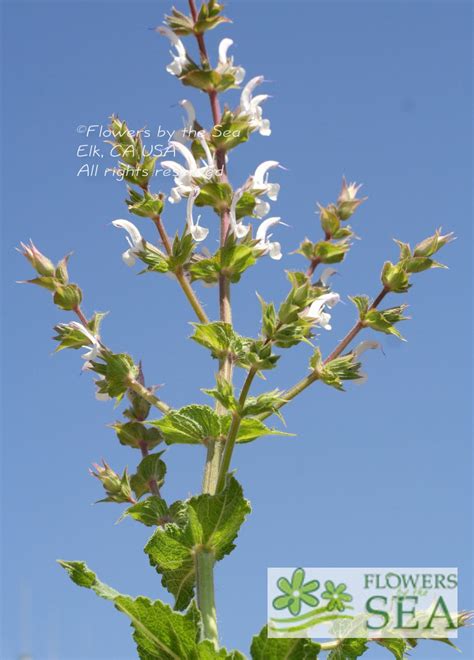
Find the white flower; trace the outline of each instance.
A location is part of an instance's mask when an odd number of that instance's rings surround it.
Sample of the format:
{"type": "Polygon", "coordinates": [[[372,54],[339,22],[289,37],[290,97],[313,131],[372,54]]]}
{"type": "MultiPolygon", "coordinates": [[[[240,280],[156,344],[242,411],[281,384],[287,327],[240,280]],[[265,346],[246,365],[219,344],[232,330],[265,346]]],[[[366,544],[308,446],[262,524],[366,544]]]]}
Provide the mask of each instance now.
{"type": "Polygon", "coordinates": [[[176,52],[175,55],[171,50],[170,52],[174,60],[165,68],[171,75],[180,76],[188,63],[188,59],[186,54],[186,50],[182,42],[172,30],[165,26],[160,26],[155,30],[169,39],[176,52]]]}
{"type": "Polygon", "coordinates": [[[196,118],[196,113],[193,105],[188,99],[184,99],[179,102],[179,105],[185,109],[187,117],[184,122],[184,127],[174,133],[173,138],[176,142],[184,143],[188,140],[193,139],[195,134],[193,132],[195,124],[196,118]]]}
{"type": "Polygon", "coordinates": [[[351,202],[355,201],[357,197],[357,193],[362,186],[362,184],[357,184],[354,182],[347,184],[346,180],[343,176],[342,188],[338,198],[338,203],[351,202]]]}
{"type": "Polygon", "coordinates": [[[199,220],[201,216],[198,216],[196,223],[194,225],[193,216],[193,208],[194,202],[200,192],[199,188],[195,188],[188,196],[187,207],[187,212],[186,217],[188,229],[192,236],[195,241],[198,242],[202,241],[208,236],[209,230],[205,228],[199,226],[199,220]]]}
{"type": "Polygon", "coordinates": [[[162,166],[173,171],[176,175],[174,179],[175,186],[172,190],[168,199],[170,203],[176,203],[180,201],[182,197],[189,195],[195,189],[195,180],[199,181],[204,180],[209,181],[217,174],[217,170],[213,156],[203,135],[199,135],[198,138],[206,155],[206,161],[204,166],[199,166],[191,151],[184,145],[176,141],[170,141],[169,145],[179,152],[184,158],[188,168],[174,161],[163,161],[162,166]]]}
{"type": "Polygon", "coordinates": [[[257,76],[248,82],[243,89],[240,99],[239,116],[248,116],[250,127],[254,130],[258,130],[262,136],[268,136],[271,134],[270,123],[268,119],[263,119],[263,112],[260,104],[269,98],[269,95],[259,95],[252,98],[252,93],[256,86],[262,83],[264,80],[263,76],[257,76]]]}
{"type": "Polygon", "coordinates": [[[258,228],[256,235],[256,239],[260,242],[255,246],[259,249],[264,250],[264,254],[268,254],[272,259],[279,260],[282,258],[281,246],[279,242],[270,242],[271,234],[267,236],[267,232],[270,227],[279,223],[281,219],[278,217],[271,217],[262,222],[258,228]]]}
{"type": "Polygon", "coordinates": [[[331,330],[333,328],[329,323],[331,316],[330,314],[324,311],[325,306],[331,308],[341,301],[339,294],[332,292],[324,294],[314,301],[302,314],[303,317],[312,320],[313,323],[327,330],[331,330]]]}
{"type": "Polygon", "coordinates": [[[239,85],[243,80],[245,76],[245,69],[239,66],[234,66],[233,61],[233,57],[228,57],[227,54],[228,48],[234,44],[233,40],[229,38],[225,38],[220,41],[218,52],[218,64],[215,70],[222,75],[229,74],[233,76],[237,85],[239,85]]]}
{"type": "Polygon", "coordinates": [[[88,328],[81,323],[76,321],[69,323],[68,325],[81,333],[89,342],[90,346],[87,351],[80,356],[86,361],[83,366],[83,370],[89,369],[91,360],[95,360],[98,356],[101,349],[101,345],[98,337],[92,334],[88,328]]]}
{"type": "MultiPolygon", "coordinates": [[[[268,183],[268,170],[277,167],[281,167],[280,162],[268,160],[261,163],[256,169],[253,175],[248,180],[246,184],[246,188],[251,191],[255,190],[260,194],[266,194],[270,200],[275,201],[277,200],[280,189],[280,183],[268,183]]],[[[254,215],[261,218],[269,212],[270,208],[270,203],[263,201],[260,197],[255,197],[256,205],[254,209],[254,215]]]]}
{"type": "Polygon", "coordinates": [[[362,342],[352,351],[355,358],[357,358],[363,353],[368,350],[376,349],[381,347],[380,343],[374,340],[366,340],[362,342]]]}
{"type": "MultiPolygon", "coordinates": [[[[358,345],[352,352],[354,360],[357,360],[361,354],[368,350],[371,350],[381,348],[381,346],[379,342],[372,340],[365,340],[358,345]]],[[[359,377],[353,381],[357,384],[361,384],[365,383],[368,379],[368,374],[362,371],[359,371],[359,377]]]]}
{"type": "Polygon", "coordinates": [[[126,239],[130,247],[122,254],[122,258],[125,264],[130,267],[135,264],[137,255],[143,250],[144,242],[139,230],[132,222],[124,219],[117,219],[112,222],[113,226],[123,229],[128,233],[126,239]]]}
{"type": "Polygon", "coordinates": [[[237,238],[243,238],[248,232],[250,228],[249,225],[244,225],[241,221],[237,221],[236,212],[236,207],[239,200],[242,196],[244,192],[244,188],[240,188],[235,190],[231,203],[229,215],[230,220],[231,230],[237,238]]]}
{"type": "Polygon", "coordinates": [[[326,267],[322,272],[319,278],[319,280],[323,286],[327,286],[329,280],[333,275],[337,273],[337,270],[330,267],[326,267]]]}

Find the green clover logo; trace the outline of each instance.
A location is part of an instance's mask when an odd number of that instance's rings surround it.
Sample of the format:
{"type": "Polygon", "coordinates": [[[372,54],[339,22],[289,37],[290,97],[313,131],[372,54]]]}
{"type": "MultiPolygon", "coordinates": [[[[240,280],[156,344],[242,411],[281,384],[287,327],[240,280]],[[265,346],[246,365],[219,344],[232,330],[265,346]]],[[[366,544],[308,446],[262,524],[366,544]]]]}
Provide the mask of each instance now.
{"type": "Polygon", "coordinates": [[[330,580],[325,582],[325,590],[322,594],[322,598],[328,601],[327,608],[328,611],[332,611],[336,609],[341,612],[345,610],[346,605],[344,603],[352,601],[352,597],[350,594],[346,593],[347,585],[343,583],[339,584],[336,588],[335,583],[330,580]]]}
{"type": "Polygon", "coordinates": [[[278,610],[288,609],[293,616],[296,616],[301,612],[302,602],[311,607],[315,607],[319,604],[319,599],[310,593],[317,590],[320,585],[319,581],[313,579],[305,584],[305,571],[301,568],[297,568],[292,574],[291,582],[284,577],[278,578],[277,585],[284,595],[278,596],[273,600],[273,607],[278,610]]]}

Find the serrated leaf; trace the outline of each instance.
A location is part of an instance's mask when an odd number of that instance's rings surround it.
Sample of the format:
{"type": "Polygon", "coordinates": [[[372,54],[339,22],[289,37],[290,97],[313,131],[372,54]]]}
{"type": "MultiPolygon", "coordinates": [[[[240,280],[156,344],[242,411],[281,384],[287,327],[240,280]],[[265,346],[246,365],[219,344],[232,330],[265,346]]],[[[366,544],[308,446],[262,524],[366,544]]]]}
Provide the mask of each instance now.
{"type": "Polygon", "coordinates": [[[186,608],[193,596],[196,578],[195,551],[204,551],[212,553],[216,562],[235,548],[233,543],[246,516],[250,511],[250,504],[244,499],[241,486],[231,475],[224,490],[216,495],[205,494],[194,497],[183,503],[186,507],[187,519],[184,524],[171,523],[157,530],[148,542],[145,548],[151,563],[162,576],[162,584],[176,597],[175,608],[179,610],[186,608]]]}
{"type": "Polygon", "coordinates": [[[162,437],[161,434],[157,428],[148,428],[141,423],[134,421],[123,423],[116,423],[111,426],[116,432],[119,440],[122,445],[138,448],[142,446],[152,449],[162,441],[162,437]]]}
{"type": "Polygon", "coordinates": [[[131,486],[137,498],[141,497],[146,493],[151,491],[151,482],[155,482],[159,489],[163,483],[166,473],[166,465],[161,459],[162,452],[151,454],[143,458],[137,467],[137,471],[130,479],[131,486]]]}
{"type": "MultiPolygon", "coordinates": [[[[246,443],[251,442],[261,437],[274,435],[283,436],[294,437],[295,434],[285,432],[272,428],[266,426],[263,422],[258,419],[250,417],[246,417],[241,420],[236,442],[241,443],[246,443]]],[[[222,418],[222,431],[224,435],[228,434],[232,418],[230,415],[222,418]]]]}
{"type": "Polygon", "coordinates": [[[321,648],[319,644],[310,640],[305,639],[281,638],[268,638],[267,629],[266,625],[258,636],[254,636],[251,647],[251,660],[317,660],[321,648]]]}
{"type": "Polygon", "coordinates": [[[152,496],[130,507],[124,512],[123,517],[128,516],[141,523],[147,526],[156,526],[161,524],[164,517],[168,515],[168,507],[166,503],[162,498],[156,496],[152,496]]]}
{"type": "Polygon", "coordinates": [[[149,423],[158,427],[163,435],[165,441],[168,445],[177,443],[192,444],[200,444],[205,442],[210,439],[217,439],[220,435],[220,423],[219,416],[209,406],[193,404],[184,407],[176,411],[172,411],[159,420],[154,420],[149,423]]]}
{"type": "Polygon", "coordinates": [[[141,660],[182,660],[186,658],[204,660],[212,658],[207,645],[200,651],[201,622],[199,612],[193,603],[184,614],[172,610],[170,606],[158,601],[152,601],[142,596],[135,598],[121,594],[107,585],[99,581],[95,573],[88,568],[84,562],[72,561],[59,561],[60,565],[65,568],[73,582],[79,586],[91,589],[100,597],[112,601],[117,609],[128,616],[134,631],[133,636],[137,646],[138,655],[141,660]]]}

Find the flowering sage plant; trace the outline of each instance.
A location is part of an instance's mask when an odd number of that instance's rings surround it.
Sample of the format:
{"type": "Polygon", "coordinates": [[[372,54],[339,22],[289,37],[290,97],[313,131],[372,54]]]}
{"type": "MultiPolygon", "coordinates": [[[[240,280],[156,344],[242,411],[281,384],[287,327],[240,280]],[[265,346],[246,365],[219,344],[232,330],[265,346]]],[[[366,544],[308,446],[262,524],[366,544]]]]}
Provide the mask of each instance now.
{"type": "MultiPolygon", "coordinates": [[[[90,470],[104,491],[101,501],[122,505],[122,514],[152,529],[144,550],[175,605],[141,596],[131,598],[102,583],[82,561],[59,561],[74,582],[108,600],[130,619],[140,659],[179,659],[246,658],[240,651],[226,651],[219,638],[214,591],[214,566],[234,550],[234,541],[251,508],[231,468],[234,451],[245,451],[245,444],[273,434],[285,435],[266,423],[271,416],[281,417],[283,409],[304,390],[316,383],[342,390],[346,381],[363,381],[362,352],[379,346],[374,339],[358,338],[369,330],[402,338],[398,324],[407,319],[405,303],[398,301],[421,272],[444,267],[436,260],[438,251],[453,239],[439,230],[413,247],[398,240],[399,258],[382,264],[380,291],[373,297],[353,294],[355,324],[326,357],[317,346],[318,335],[331,329],[331,320],[342,298],[331,286],[334,265],[344,261],[355,235],[349,223],[366,198],[360,196],[361,185],[344,180],[335,202],[318,208],[322,236],[302,241],[297,251],[305,263],[300,270],[287,272],[289,293],[279,304],[261,299],[261,326],[254,337],[240,336],[232,324],[231,290],[260,258],[275,268],[284,255],[278,236],[283,219],[270,213],[279,196],[279,160],[266,160],[255,166],[246,180],[231,184],[229,172],[233,150],[257,133],[264,137],[271,134],[262,74],[248,79],[243,68],[233,62],[231,38],[222,38],[216,55],[207,53],[205,33],[228,22],[216,0],[205,1],[199,9],[189,0],[189,14],[174,9],[156,32],[169,42],[171,58],[165,70],[188,88],[194,88],[209,97],[212,122],[204,129],[189,99],[179,102],[186,114],[185,127],[173,136],[166,159],[160,162],[145,151],[140,130],[132,131],[124,120],[112,115],[110,129],[114,153],[120,155],[116,170],[127,183],[127,218],[114,219],[113,226],[124,233],[123,262],[129,267],[142,266],[142,272],[171,276],[184,294],[194,318],[192,340],[209,352],[217,367],[214,387],[205,391],[214,405],[189,404],[177,410],[160,398],[145,380],[142,365],[125,353],[116,353],[103,337],[103,314],[84,311],[82,289],[68,278],[68,255],[55,264],[32,244],[22,244],[21,251],[37,274],[28,281],[52,292],[54,304],[76,317],[55,326],[57,350],[77,349],[83,360],[82,369],[93,376],[97,400],[125,403],[122,420],[112,425],[120,443],[138,450],[138,464],[131,474],[126,468],[117,472],[105,460],[90,470]],[[204,463],[202,492],[173,503],[161,496],[166,474],[166,454],[177,443],[202,446],[204,463]],[[309,347],[309,370],[297,383],[285,388],[252,395],[253,379],[277,368],[280,354],[303,342],[309,347]],[[216,287],[216,313],[209,318],[198,297],[196,284],[216,287]],[[165,207],[168,203],[182,209],[182,226],[170,236],[165,207]],[[158,164],[172,176],[173,186],[164,193],[153,188],[158,164]],[[150,220],[158,232],[155,243],[142,238],[142,228],[150,220]],[[221,106],[220,94],[238,89],[238,104],[221,106]],[[206,240],[219,233],[219,247],[213,254],[204,248],[206,240]],[[208,207],[217,220],[201,222],[198,210],[208,207]],[[239,368],[245,375],[240,390],[233,385],[233,372],[239,368]]],[[[339,639],[321,644],[305,639],[276,639],[269,636],[265,625],[250,643],[253,660],[332,658],[357,658],[375,643],[401,660],[417,643],[417,639],[339,639]]],[[[329,612],[344,605],[344,586],[328,582],[324,594],[329,612]]],[[[311,582],[293,604],[293,590],[280,598],[298,612],[302,602],[315,603],[311,582]]],[[[457,626],[465,625],[468,616],[458,614],[457,626]]]]}

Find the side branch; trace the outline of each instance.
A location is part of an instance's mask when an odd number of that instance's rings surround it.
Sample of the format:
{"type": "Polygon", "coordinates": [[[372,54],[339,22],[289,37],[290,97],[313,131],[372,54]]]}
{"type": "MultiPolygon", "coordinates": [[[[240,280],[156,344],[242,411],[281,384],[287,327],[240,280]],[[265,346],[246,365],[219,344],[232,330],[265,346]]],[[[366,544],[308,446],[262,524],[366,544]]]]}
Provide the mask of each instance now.
{"type": "MultiPolygon", "coordinates": [[[[282,396],[282,402],[277,406],[280,408],[287,404],[313,383],[319,379],[317,371],[313,371],[293,386],[284,392],[282,396]]],[[[325,365],[340,356],[361,330],[366,326],[359,320],[339,343],[336,347],[324,361],[323,364],[325,365]]],[[[383,288],[369,308],[374,310],[382,301],[389,292],[387,288],[383,288]]],[[[271,415],[271,413],[267,413],[258,417],[262,420],[265,419],[271,415]]]]}
{"type": "MultiPolygon", "coordinates": [[[[200,322],[205,323],[209,323],[209,319],[194,291],[187,277],[182,268],[178,268],[174,273],[178,282],[195,313],[200,322]]],[[[160,216],[155,216],[152,218],[157,229],[164,247],[168,255],[171,255],[172,251],[172,247],[170,239],[167,233],[160,216]]]]}

